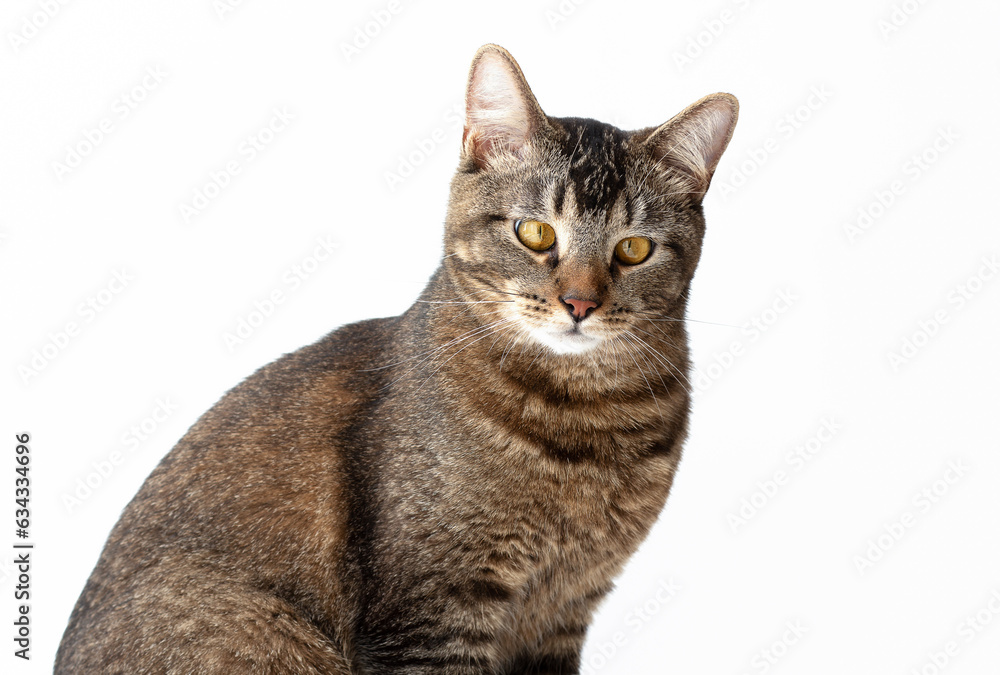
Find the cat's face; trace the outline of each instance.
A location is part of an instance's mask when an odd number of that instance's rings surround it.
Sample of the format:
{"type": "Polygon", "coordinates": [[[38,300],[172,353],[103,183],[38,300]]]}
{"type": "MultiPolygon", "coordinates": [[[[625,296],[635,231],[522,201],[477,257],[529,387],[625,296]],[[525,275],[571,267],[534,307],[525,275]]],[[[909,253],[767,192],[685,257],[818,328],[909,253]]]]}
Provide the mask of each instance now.
{"type": "Polygon", "coordinates": [[[682,318],[688,286],[699,258],[704,228],[700,202],[736,119],[735,99],[722,94],[705,99],[661,127],[629,133],[592,120],[549,118],[541,112],[513,60],[500,48],[488,46],[479,51],[470,76],[466,133],[462,163],[453,183],[445,241],[445,263],[466,299],[480,302],[474,309],[484,322],[516,331],[520,339],[543,345],[556,354],[576,354],[641,340],[652,322],[682,318]]]}

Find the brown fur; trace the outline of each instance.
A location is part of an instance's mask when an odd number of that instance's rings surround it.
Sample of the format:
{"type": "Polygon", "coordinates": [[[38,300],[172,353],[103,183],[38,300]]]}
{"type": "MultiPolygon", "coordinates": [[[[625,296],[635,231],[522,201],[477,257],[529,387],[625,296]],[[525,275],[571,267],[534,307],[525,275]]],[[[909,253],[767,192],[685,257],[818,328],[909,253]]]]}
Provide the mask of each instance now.
{"type": "Polygon", "coordinates": [[[682,319],[704,229],[700,202],[736,119],[735,98],[709,96],[663,127],[628,133],[593,121],[545,117],[509,53],[486,45],[473,63],[469,89],[492,85],[476,67],[497,67],[516,83],[516,115],[497,127],[478,124],[475,93],[446,223],[446,256],[418,302],[402,316],[348,325],[260,370],[230,392],[200,419],[157,468],[124,512],[77,604],[57,655],[56,673],[578,673],[579,655],[593,611],[651,527],[666,500],[685,438],[689,402],[687,338],[682,319]],[[600,342],[586,352],[556,354],[528,332],[573,324],[562,299],[571,294],[600,304],[580,325],[600,342]],[[549,253],[531,252],[519,243],[511,225],[519,216],[544,220],[565,235],[549,253]],[[614,262],[609,253],[620,238],[639,234],[657,242],[649,261],[630,268],[614,262]]]}

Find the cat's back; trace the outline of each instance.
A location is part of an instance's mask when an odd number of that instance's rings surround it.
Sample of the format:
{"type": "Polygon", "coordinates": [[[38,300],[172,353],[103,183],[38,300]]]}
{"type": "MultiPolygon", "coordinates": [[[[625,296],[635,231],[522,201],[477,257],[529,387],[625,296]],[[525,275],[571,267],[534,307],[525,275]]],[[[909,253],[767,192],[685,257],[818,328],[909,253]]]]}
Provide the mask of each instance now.
{"type": "MultiPolygon", "coordinates": [[[[345,610],[330,604],[340,584],[335,573],[346,539],[344,453],[362,452],[363,428],[385,393],[382,365],[392,358],[399,318],[352,323],[264,367],[231,390],[192,427],[146,481],[113,530],[99,562],[75,608],[57,658],[56,672],[115,672],[116,656],[124,672],[141,672],[144,661],[156,672],[157,642],[163,635],[147,634],[148,626],[180,625],[191,640],[190,656],[204,662],[205,654],[216,654],[219,668],[241,669],[249,665],[232,649],[256,641],[262,650],[288,649],[301,642],[309,666],[330,668],[327,659],[341,659],[342,649],[331,650],[329,636],[341,634],[345,610]],[[254,632],[266,622],[288,633],[279,643],[267,644],[272,631],[254,632]]],[[[183,658],[184,650],[171,646],[173,660],[183,658]]]]}

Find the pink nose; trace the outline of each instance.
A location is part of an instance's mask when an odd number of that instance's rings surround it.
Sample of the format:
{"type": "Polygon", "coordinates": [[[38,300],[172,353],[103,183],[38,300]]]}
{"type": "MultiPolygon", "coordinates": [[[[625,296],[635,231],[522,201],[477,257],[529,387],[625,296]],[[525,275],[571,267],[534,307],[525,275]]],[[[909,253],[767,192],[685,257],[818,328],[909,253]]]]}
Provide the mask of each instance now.
{"type": "Polygon", "coordinates": [[[586,317],[591,310],[598,307],[598,303],[593,301],[567,297],[560,299],[567,307],[574,318],[578,321],[586,317]]]}

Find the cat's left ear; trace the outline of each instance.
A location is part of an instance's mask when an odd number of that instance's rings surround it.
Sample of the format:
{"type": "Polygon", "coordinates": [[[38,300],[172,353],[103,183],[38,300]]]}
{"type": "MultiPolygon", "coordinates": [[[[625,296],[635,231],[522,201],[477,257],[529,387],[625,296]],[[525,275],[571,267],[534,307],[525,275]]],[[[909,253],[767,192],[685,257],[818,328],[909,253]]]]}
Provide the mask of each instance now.
{"type": "Polygon", "coordinates": [[[732,136],[738,116],[739,105],[736,97],[726,93],[716,93],[701,99],[652,132],[644,143],[656,160],[667,169],[679,173],[691,187],[691,192],[699,202],[704,196],[718,163],[732,136]]]}
{"type": "Polygon", "coordinates": [[[480,48],[474,58],[469,75],[466,98],[466,118],[463,139],[463,156],[471,157],[478,168],[483,168],[502,155],[512,155],[516,158],[522,157],[533,136],[548,121],[528,85],[519,66],[509,52],[497,45],[487,44],[480,48]]]}

